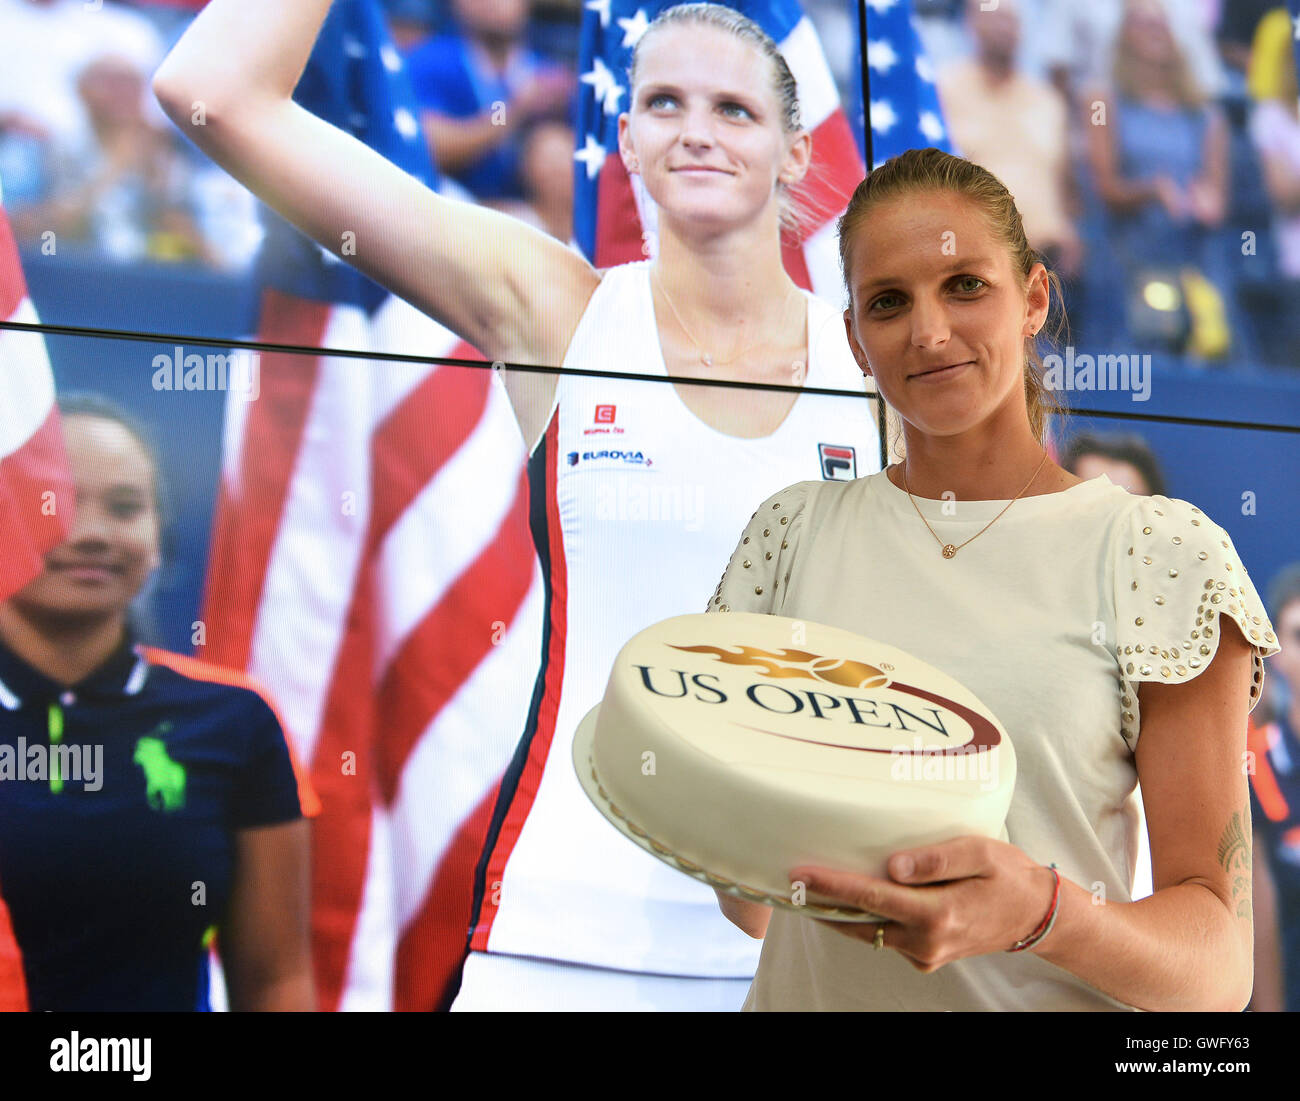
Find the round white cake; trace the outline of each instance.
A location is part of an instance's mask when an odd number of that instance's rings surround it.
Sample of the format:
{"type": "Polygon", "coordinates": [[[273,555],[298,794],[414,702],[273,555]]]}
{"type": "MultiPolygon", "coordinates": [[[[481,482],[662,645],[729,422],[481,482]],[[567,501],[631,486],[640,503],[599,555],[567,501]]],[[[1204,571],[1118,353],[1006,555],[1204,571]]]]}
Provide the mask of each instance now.
{"type": "Polygon", "coordinates": [[[885,862],[894,852],[972,834],[1006,839],[1005,822],[1015,783],[1015,751],[996,717],[956,680],[900,650],[828,625],[770,615],[730,613],[677,616],[644,629],[623,646],[613,664],[603,701],[585,717],[574,740],[574,759],[580,781],[599,810],[626,835],[676,868],[740,897],[834,919],[871,920],[871,916],[791,888],[788,872],[798,865],[815,865],[885,877],[885,862]]]}

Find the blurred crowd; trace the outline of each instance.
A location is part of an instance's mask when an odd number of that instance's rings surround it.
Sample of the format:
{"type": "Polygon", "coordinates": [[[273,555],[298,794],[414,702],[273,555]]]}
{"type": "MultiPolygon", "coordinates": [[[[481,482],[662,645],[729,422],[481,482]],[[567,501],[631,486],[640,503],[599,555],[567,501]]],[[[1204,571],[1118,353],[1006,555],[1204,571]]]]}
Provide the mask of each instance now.
{"type": "Polygon", "coordinates": [[[1300,122],[1291,19],[1273,0],[1001,0],[917,0],[918,20],[955,150],[989,168],[1007,184],[1021,208],[1028,237],[1063,278],[1074,343],[1102,351],[1165,354],[1207,364],[1300,366],[1300,122]]]}
{"type": "MultiPolygon", "coordinates": [[[[1273,0],[1088,0],[914,0],[914,9],[955,150],[987,166],[1008,184],[1022,209],[1027,235],[1063,279],[1073,345],[1105,352],[1151,352],[1209,366],[1300,365],[1300,117],[1290,18],[1273,0]]],[[[151,258],[239,270],[252,262],[262,231],[253,199],[166,123],[148,90],[149,76],[190,15],[165,6],[109,0],[89,19],[82,0],[0,0],[0,177],[15,231],[28,247],[82,248],[119,263],[151,258]]],[[[570,236],[580,0],[382,0],[420,110],[423,131],[451,196],[496,206],[567,242],[570,236]]],[[[842,0],[805,0],[847,102],[856,74],[854,10],[842,0]]]]}

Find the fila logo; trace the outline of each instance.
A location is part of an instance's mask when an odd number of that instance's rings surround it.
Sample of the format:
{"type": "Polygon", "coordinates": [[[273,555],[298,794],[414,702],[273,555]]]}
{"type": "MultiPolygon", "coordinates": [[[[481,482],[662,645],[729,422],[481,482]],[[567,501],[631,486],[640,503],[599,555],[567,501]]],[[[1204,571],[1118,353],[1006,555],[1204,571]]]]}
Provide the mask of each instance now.
{"type": "Polygon", "coordinates": [[[856,476],[855,450],[853,446],[818,443],[818,449],[823,480],[854,480],[856,476]]]}
{"type": "Polygon", "coordinates": [[[612,404],[598,404],[595,408],[594,423],[599,424],[613,424],[615,421],[616,406],[612,404]]]}

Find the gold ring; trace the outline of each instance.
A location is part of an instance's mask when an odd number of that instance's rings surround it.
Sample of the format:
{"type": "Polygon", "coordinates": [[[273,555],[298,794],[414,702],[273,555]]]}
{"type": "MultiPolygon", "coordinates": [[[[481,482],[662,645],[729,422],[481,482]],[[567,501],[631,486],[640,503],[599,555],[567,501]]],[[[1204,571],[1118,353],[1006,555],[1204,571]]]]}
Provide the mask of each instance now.
{"type": "Polygon", "coordinates": [[[876,950],[883,950],[884,946],[884,922],[877,927],[873,943],[876,950]]]}

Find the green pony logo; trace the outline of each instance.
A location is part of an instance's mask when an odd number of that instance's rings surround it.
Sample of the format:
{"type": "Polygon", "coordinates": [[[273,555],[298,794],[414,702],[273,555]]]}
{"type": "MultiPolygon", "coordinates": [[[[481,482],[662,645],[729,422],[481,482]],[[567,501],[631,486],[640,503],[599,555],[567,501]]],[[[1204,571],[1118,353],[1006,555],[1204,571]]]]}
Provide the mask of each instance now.
{"type": "MultiPolygon", "coordinates": [[[[133,757],[133,762],[144,770],[147,785],[146,798],[152,808],[165,812],[170,812],[184,807],[186,775],[184,767],[170,758],[163,740],[159,737],[145,735],[138,740],[133,757]]],[[[156,729],[156,733],[164,735],[172,729],[171,722],[163,722],[156,729]]]]}

